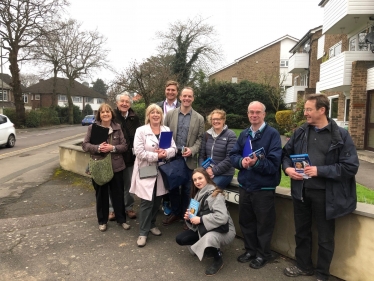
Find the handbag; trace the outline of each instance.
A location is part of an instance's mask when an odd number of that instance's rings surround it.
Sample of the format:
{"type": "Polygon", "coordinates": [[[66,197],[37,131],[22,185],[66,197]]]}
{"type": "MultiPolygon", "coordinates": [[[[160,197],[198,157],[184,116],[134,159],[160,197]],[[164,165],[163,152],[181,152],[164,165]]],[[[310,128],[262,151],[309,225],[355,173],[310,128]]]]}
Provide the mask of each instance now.
{"type": "Polygon", "coordinates": [[[99,160],[95,160],[91,158],[89,160],[89,168],[92,178],[95,182],[96,183],[101,186],[107,183],[112,179],[114,175],[112,165],[111,157],[111,153],[107,153],[109,154],[103,158],[99,160]]]}
{"type": "MultiPolygon", "coordinates": [[[[208,231],[203,223],[200,223],[198,226],[198,230],[201,237],[205,235],[207,232],[216,231],[214,232],[224,233],[228,233],[229,231],[229,222],[226,222],[228,223],[219,226],[219,227],[212,229],[208,231]]],[[[199,210],[198,215],[200,217],[207,214],[212,213],[208,206],[207,208],[199,210]]],[[[206,194],[205,194],[200,203],[200,206],[202,206],[202,209],[205,205],[205,201],[209,195],[213,194],[212,193],[208,193],[206,194]]]]}
{"type": "Polygon", "coordinates": [[[151,165],[147,166],[139,168],[139,177],[140,179],[144,179],[149,178],[156,177],[158,173],[156,165],[151,165]]]}
{"type": "Polygon", "coordinates": [[[190,181],[191,175],[191,171],[188,167],[183,157],[178,157],[176,158],[172,158],[168,160],[165,164],[159,166],[159,170],[163,179],[164,185],[167,190],[172,190],[182,185],[186,184],[190,181]]]}

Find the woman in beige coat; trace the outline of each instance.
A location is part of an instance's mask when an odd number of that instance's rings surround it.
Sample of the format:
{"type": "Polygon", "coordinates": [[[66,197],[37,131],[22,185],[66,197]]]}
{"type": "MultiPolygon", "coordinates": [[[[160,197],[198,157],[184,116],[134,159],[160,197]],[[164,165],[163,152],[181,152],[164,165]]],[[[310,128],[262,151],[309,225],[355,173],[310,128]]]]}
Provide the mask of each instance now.
{"type": "Polygon", "coordinates": [[[154,177],[140,179],[139,171],[142,167],[162,165],[164,160],[175,156],[176,148],[175,142],[172,138],[170,148],[164,149],[159,149],[159,137],[162,131],[170,131],[169,127],[163,126],[163,111],[157,104],[151,104],[146,110],[145,125],[140,127],[136,131],[134,141],[134,152],[136,156],[131,183],[130,193],[136,194],[141,200],[139,212],[139,225],[140,229],[137,244],[140,247],[145,246],[147,238],[149,232],[156,236],[160,236],[161,232],[155,224],[157,213],[161,203],[162,196],[168,192],[165,188],[160,172],[154,177]]]}

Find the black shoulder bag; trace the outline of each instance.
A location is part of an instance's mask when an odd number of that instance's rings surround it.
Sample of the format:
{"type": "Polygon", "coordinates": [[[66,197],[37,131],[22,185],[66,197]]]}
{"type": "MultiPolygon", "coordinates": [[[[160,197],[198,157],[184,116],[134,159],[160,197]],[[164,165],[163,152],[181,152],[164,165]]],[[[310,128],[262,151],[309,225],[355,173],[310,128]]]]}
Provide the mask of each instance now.
{"type": "MultiPolygon", "coordinates": [[[[208,196],[209,196],[213,193],[211,192],[206,194],[205,194],[200,202],[200,205],[201,207],[198,213],[198,216],[203,217],[201,216],[208,214],[213,212],[209,209],[209,206],[205,207],[205,202],[208,196]]],[[[208,231],[214,231],[221,233],[225,233],[229,232],[229,222],[227,222],[227,223],[211,230],[208,231]]],[[[201,237],[205,235],[208,232],[203,222],[198,225],[198,230],[201,236],[201,237]]]]}

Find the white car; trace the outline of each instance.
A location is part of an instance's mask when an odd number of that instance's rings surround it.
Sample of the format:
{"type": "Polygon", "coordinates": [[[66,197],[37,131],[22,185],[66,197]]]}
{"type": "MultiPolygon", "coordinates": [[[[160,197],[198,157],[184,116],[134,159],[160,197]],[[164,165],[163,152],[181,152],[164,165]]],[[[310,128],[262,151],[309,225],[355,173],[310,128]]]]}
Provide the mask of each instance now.
{"type": "Polygon", "coordinates": [[[0,146],[5,145],[8,147],[14,147],[16,140],[16,134],[14,125],[9,119],[7,116],[0,114],[0,146]]]}

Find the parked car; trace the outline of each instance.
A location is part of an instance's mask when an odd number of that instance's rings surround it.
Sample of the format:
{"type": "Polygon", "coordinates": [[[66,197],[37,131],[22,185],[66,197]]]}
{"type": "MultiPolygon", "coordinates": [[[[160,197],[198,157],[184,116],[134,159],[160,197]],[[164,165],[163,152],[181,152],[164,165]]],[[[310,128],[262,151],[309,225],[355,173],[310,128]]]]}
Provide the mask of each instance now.
{"type": "Polygon", "coordinates": [[[95,116],[93,115],[86,115],[82,121],[82,126],[89,125],[93,124],[95,121],[95,116]]]}
{"type": "Polygon", "coordinates": [[[6,147],[14,147],[16,140],[16,134],[14,125],[9,119],[7,116],[0,114],[0,146],[6,145],[6,147]]]}

